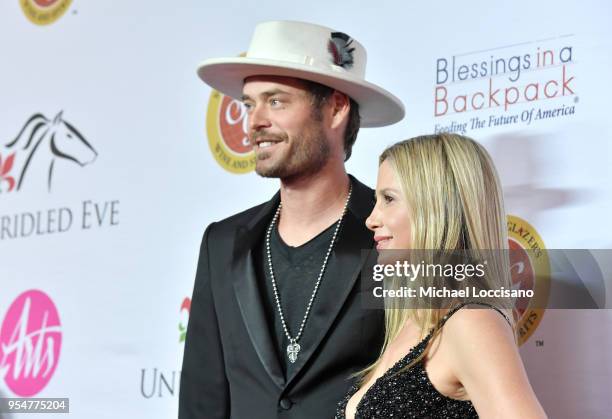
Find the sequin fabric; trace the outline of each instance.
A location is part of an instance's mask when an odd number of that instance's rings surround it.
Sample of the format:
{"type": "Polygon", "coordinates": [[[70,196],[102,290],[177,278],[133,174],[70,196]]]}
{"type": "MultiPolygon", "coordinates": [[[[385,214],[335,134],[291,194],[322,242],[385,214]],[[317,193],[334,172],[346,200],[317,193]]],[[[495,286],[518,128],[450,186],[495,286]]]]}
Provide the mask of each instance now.
{"type": "MultiPolygon", "coordinates": [[[[418,362],[406,371],[396,374],[424,351],[432,335],[432,331],[407,354],[381,376],[374,383],[366,392],[357,405],[355,419],[382,419],[393,418],[402,419],[417,418],[421,419],[432,418],[438,419],[447,418],[479,418],[471,402],[452,399],[439,393],[430,381],[422,361],[418,362]]],[[[360,389],[355,383],[350,389],[347,395],[338,404],[335,419],[345,419],[345,411],[348,400],[360,389]]],[[[447,319],[466,304],[461,304],[450,311],[440,320],[440,328],[445,323],[447,319]]],[[[490,305],[505,317],[503,313],[490,305]]]]}

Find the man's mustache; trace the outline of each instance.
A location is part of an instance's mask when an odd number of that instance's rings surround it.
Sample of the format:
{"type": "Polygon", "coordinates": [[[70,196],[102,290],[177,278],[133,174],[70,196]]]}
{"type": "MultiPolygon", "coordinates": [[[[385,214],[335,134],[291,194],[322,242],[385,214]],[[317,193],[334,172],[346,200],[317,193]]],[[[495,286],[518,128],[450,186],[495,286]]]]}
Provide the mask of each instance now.
{"type": "Polygon", "coordinates": [[[287,141],[289,137],[285,134],[274,134],[264,130],[260,131],[257,131],[248,136],[249,142],[253,146],[258,139],[263,138],[273,141],[287,141]]]}

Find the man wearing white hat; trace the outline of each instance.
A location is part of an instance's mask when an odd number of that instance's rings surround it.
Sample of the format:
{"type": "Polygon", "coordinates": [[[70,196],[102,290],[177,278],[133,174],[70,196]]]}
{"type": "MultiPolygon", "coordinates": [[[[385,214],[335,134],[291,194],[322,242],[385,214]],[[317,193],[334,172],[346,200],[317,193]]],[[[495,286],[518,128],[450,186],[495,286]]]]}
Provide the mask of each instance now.
{"type": "Polygon", "coordinates": [[[182,371],[179,404],[179,418],[331,418],[350,385],[349,376],[373,362],[379,354],[384,334],[383,312],[361,308],[357,279],[363,263],[361,249],[373,249],[373,239],[363,223],[373,208],[373,191],[345,172],[344,162],[349,158],[359,128],[389,125],[403,119],[404,107],[394,95],[365,80],[366,49],[348,35],[322,26],[298,22],[278,21],[258,24],[245,57],[208,59],[197,69],[200,78],[223,94],[242,99],[248,113],[248,136],[256,155],[256,171],[260,176],[280,178],[280,190],[270,201],[210,225],[204,234],[195,282],[182,371]]]}

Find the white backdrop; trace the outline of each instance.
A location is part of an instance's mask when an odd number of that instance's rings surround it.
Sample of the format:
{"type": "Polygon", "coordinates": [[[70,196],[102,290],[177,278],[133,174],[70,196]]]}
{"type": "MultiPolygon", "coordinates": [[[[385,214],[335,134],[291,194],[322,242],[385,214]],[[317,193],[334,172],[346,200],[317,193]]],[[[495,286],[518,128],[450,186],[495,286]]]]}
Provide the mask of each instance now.
{"type": "MultiPolygon", "coordinates": [[[[491,152],[502,176],[508,213],[521,222],[523,239],[533,236],[545,248],[612,248],[612,145],[608,103],[611,97],[612,51],[611,7],[606,1],[493,3],[487,1],[420,4],[386,0],[366,3],[313,1],[302,4],[264,0],[250,4],[234,0],[221,2],[189,1],[176,4],[166,1],[4,0],[0,7],[0,344],[0,397],[70,397],[73,418],[175,418],[182,353],[181,328],[186,326],[200,239],[207,224],[269,199],[278,187],[276,181],[259,179],[252,171],[237,175],[217,163],[209,144],[219,126],[207,122],[212,91],[195,76],[196,65],[204,58],[236,55],[246,50],[256,22],[278,19],[302,20],[332,27],[358,39],[368,49],[368,79],[389,89],[406,103],[407,118],[392,127],[361,130],[347,169],[370,186],[375,184],[378,153],[395,141],[445,128],[475,137],[491,152]],[[16,356],[20,350],[34,363],[18,370],[16,356]],[[489,126],[492,118],[505,117],[507,125],[489,126]],[[40,140],[40,146],[28,163],[29,152],[40,140]],[[444,91],[449,108],[442,114],[444,91]],[[470,77],[471,65],[476,65],[476,78],[470,77]],[[491,60],[502,62],[491,72],[491,60]]],[[[612,313],[608,311],[549,311],[541,314],[520,348],[537,395],[551,418],[603,418],[612,410],[609,394],[612,383],[612,313]]]]}

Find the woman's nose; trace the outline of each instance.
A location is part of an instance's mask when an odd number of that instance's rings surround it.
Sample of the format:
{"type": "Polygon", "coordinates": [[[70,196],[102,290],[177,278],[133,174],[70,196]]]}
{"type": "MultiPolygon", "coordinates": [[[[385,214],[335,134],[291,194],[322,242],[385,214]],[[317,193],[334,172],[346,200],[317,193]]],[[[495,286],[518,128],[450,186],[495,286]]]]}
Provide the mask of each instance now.
{"type": "Polygon", "coordinates": [[[378,202],[373,209],[371,213],[367,218],[365,223],[367,228],[373,231],[381,226],[380,214],[379,213],[378,206],[378,202]]]}

